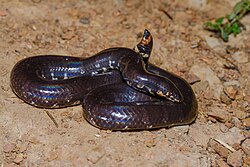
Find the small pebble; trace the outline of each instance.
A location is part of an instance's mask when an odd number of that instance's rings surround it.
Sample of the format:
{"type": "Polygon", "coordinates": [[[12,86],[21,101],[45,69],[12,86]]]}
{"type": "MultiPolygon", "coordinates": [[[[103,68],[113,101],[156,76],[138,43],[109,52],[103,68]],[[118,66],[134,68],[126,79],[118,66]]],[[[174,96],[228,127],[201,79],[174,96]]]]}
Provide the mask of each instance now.
{"type": "Polygon", "coordinates": [[[190,127],[188,134],[195,142],[196,144],[197,145],[205,147],[207,147],[208,141],[209,143],[209,139],[210,137],[206,134],[204,133],[202,128],[200,128],[198,127],[194,125],[190,127]]]}
{"type": "Polygon", "coordinates": [[[239,87],[240,85],[239,81],[235,80],[231,80],[231,81],[224,82],[224,86],[234,86],[239,87]]]}
{"type": "Polygon", "coordinates": [[[18,164],[23,161],[23,155],[22,154],[18,154],[14,160],[12,161],[17,164],[18,164]]]}
{"type": "Polygon", "coordinates": [[[224,146],[218,142],[213,139],[211,139],[208,144],[209,144],[210,147],[223,158],[227,158],[228,156],[231,152],[230,150],[229,150],[224,146]]]}
{"type": "Polygon", "coordinates": [[[219,167],[231,167],[222,159],[217,160],[216,162],[218,166],[219,167]]]}
{"type": "Polygon", "coordinates": [[[81,19],[80,17],[80,21],[79,19],[80,23],[87,25],[85,24],[90,24],[90,19],[86,17],[82,17],[81,19]]]}
{"type": "Polygon", "coordinates": [[[7,153],[13,151],[15,149],[16,145],[11,143],[8,143],[3,146],[3,151],[7,153]]]}
{"type": "Polygon", "coordinates": [[[155,147],[156,145],[156,140],[153,138],[149,139],[148,139],[144,141],[144,143],[147,147],[152,148],[150,147],[155,147]]]}
{"type": "Polygon", "coordinates": [[[238,90],[236,86],[228,86],[224,88],[224,91],[227,96],[231,99],[234,100],[237,94],[238,90]]]}
{"type": "Polygon", "coordinates": [[[58,158],[58,154],[59,154],[57,150],[50,150],[52,151],[48,152],[47,159],[49,162],[54,160],[58,158]]]}
{"type": "Polygon", "coordinates": [[[237,151],[230,153],[227,159],[227,163],[232,166],[235,167],[241,167],[242,165],[243,160],[242,157],[242,152],[240,151],[237,151]]]}
{"type": "Polygon", "coordinates": [[[75,35],[75,32],[73,31],[68,31],[64,33],[61,35],[62,40],[63,39],[64,40],[68,40],[72,39],[75,35]]]}
{"type": "Polygon", "coordinates": [[[105,155],[105,151],[104,149],[100,147],[97,147],[92,150],[88,152],[90,153],[87,154],[87,160],[94,164],[95,164],[105,155]]]}
{"type": "Polygon", "coordinates": [[[229,98],[225,93],[226,92],[221,92],[220,98],[221,102],[222,102],[229,105],[230,104],[232,103],[232,99],[229,98]]]}
{"type": "Polygon", "coordinates": [[[212,49],[217,47],[221,45],[219,40],[217,38],[208,36],[205,36],[205,39],[209,47],[212,48],[212,49]]]}
{"type": "Polygon", "coordinates": [[[249,167],[250,165],[250,156],[247,156],[243,158],[243,160],[246,165],[246,167],[249,167]]]}
{"type": "Polygon", "coordinates": [[[217,135],[216,138],[219,139],[225,143],[226,143],[231,146],[233,146],[235,144],[240,144],[242,140],[243,141],[245,138],[243,134],[242,135],[242,130],[236,127],[232,127],[228,132],[220,134],[217,135]]]}
{"type": "Polygon", "coordinates": [[[223,124],[220,124],[220,128],[221,132],[224,132],[222,133],[228,132],[229,128],[228,130],[228,127],[223,124]]]}
{"type": "Polygon", "coordinates": [[[222,93],[223,88],[222,84],[220,80],[212,69],[208,66],[204,64],[195,64],[197,65],[193,65],[190,69],[190,74],[193,74],[200,78],[201,82],[203,81],[207,81],[209,85],[210,91],[211,94],[217,99],[221,98],[220,97],[221,91],[222,93]]]}
{"type": "Polygon", "coordinates": [[[194,84],[192,83],[200,82],[200,78],[193,74],[189,74],[186,79],[189,84],[194,84]]]}
{"type": "Polygon", "coordinates": [[[246,139],[242,144],[241,146],[243,151],[249,156],[250,156],[250,139],[246,139]]]}
{"type": "Polygon", "coordinates": [[[231,121],[234,125],[235,127],[240,128],[242,127],[242,122],[236,117],[232,117],[231,121]]]}
{"type": "Polygon", "coordinates": [[[250,127],[250,118],[247,118],[242,120],[243,124],[243,126],[248,127],[250,127]]]}
{"type": "Polygon", "coordinates": [[[239,110],[235,109],[234,112],[233,112],[236,117],[241,120],[247,117],[247,113],[245,111],[241,110],[239,110]]]}
{"type": "Polygon", "coordinates": [[[249,57],[248,57],[246,52],[240,51],[236,52],[232,55],[232,58],[238,62],[239,63],[247,63],[249,61],[249,57]]]}
{"type": "Polygon", "coordinates": [[[28,147],[28,143],[26,142],[27,143],[22,143],[22,144],[19,149],[20,152],[22,153],[26,151],[28,147]]]}
{"type": "Polygon", "coordinates": [[[189,7],[194,8],[200,10],[201,8],[205,8],[207,6],[208,2],[208,0],[188,0],[188,3],[189,7]]]}
{"type": "Polygon", "coordinates": [[[211,112],[208,113],[208,116],[215,118],[217,121],[221,122],[225,122],[231,119],[231,117],[228,112],[223,109],[222,109],[218,107],[211,107],[211,112]]]}

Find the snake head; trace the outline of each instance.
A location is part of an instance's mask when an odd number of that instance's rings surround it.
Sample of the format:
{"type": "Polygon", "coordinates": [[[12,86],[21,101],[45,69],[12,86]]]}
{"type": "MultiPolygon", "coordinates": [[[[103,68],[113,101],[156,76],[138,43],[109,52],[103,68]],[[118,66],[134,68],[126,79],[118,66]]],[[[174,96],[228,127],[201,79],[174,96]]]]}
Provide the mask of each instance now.
{"type": "Polygon", "coordinates": [[[151,33],[146,29],[145,28],[144,33],[140,42],[135,46],[134,50],[139,54],[140,54],[143,59],[144,63],[147,64],[152,50],[153,44],[153,39],[151,33]]]}

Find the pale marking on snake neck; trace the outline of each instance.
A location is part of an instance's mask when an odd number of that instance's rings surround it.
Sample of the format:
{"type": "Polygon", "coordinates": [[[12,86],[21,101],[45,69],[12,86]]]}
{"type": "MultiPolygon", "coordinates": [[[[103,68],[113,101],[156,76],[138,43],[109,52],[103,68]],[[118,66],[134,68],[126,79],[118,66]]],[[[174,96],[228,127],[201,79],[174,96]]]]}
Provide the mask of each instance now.
{"type": "Polygon", "coordinates": [[[128,129],[128,126],[126,126],[122,129],[124,130],[128,129]]]}
{"type": "Polygon", "coordinates": [[[67,73],[64,73],[64,79],[68,79],[67,73]]]}
{"type": "Polygon", "coordinates": [[[91,74],[94,75],[99,73],[97,71],[93,71],[91,74]]]}
{"type": "Polygon", "coordinates": [[[109,60],[109,67],[112,69],[116,68],[111,64],[115,64],[115,61],[109,60]]]}
{"type": "Polygon", "coordinates": [[[54,77],[54,73],[52,72],[51,74],[52,80],[58,80],[58,78],[54,77]]]}
{"type": "Polygon", "coordinates": [[[108,69],[104,67],[102,68],[103,72],[106,72],[107,70],[108,69]]]}
{"type": "Polygon", "coordinates": [[[95,64],[96,69],[97,68],[100,68],[100,64],[98,63],[99,64],[95,64]]]}
{"type": "Polygon", "coordinates": [[[140,90],[141,89],[145,86],[143,85],[139,83],[138,82],[137,86],[140,90]]]}
{"type": "Polygon", "coordinates": [[[166,97],[165,96],[162,91],[157,91],[156,94],[162,97],[166,97]]]}
{"type": "Polygon", "coordinates": [[[52,107],[54,108],[58,107],[58,103],[55,103],[55,105],[54,103],[52,107]]]}

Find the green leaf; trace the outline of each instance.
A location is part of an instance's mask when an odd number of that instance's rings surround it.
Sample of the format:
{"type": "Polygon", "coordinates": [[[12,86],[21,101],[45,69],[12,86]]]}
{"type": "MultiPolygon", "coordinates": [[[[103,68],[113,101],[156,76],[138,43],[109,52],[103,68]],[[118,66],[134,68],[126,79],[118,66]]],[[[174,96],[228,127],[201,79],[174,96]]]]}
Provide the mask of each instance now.
{"type": "Polygon", "coordinates": [[[231,34],[232,30],[232,27],[231,26],[227,24],[227,26],[226,24],[223,28],[224,30],[228,35],[231,34]]]}
{"type": "Polygon", "coordinates": [[[242,0],[236,4],[233,9],[231,13],[230,13],[224,17],[219,18],[214,21],[216,22],[210,23],[212,22],[208,22],[204,24],[204,28],[217,32],[217,33],[220,32],[220,35],[223,40],[227,42],[230,34],[234,34],[234,36],[235,36],[241,32],[241,28],[239,24],[239,20],[246,14],[249,12],[250,12],[250,0],[242,0]],[[225,20],[226,18],[226,22],[225,20]]]}
{"type": "Polygon", "coordinates": [[[234,19],[237,15],[234,13],[232,13],[226,16],[226,18],[230,21],[234,19]]]}
{"type": "Polygon", "coordinates": [[[206,22],[204,25],[206,29],[213,30],[214,31],[218,31],[219,30],[219,26],[216,24],[214,24],[210,22],[206,22]]]}
{"type": "Polygon", "coordinates": [[[217,20],[215,21],[218,25],[222,25],[223,21],[224,21],[224,17],[220,17],[222,18],[215,19],[217,20]]]}
{"type": "Polygon", "coordinates": [[[241,1],[237,3],[234,7],[233,11],[235,14],[236,15],[240,13],[244,7],[244,1],[241,1]]]}
{"type": "Polygon", "coordinates": [[[226,31],[225,33],[225,31],[222,27],[221,29],[221,36],[223,40],[227,42],[228,40],[228,35],[226,31]]]}
{"type": "Polygon", "coordinates": [[[235,36],[241,32],[241,30],[238,24],[239,23],[234,23],[232,26],[232,31],[234,35],[235,36]]]}

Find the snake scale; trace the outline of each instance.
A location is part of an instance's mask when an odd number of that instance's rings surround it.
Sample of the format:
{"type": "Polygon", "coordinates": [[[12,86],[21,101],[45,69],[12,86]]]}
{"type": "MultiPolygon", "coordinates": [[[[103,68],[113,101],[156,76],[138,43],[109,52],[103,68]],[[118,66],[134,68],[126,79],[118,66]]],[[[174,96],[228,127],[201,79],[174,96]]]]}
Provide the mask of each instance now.
{"type": "Polygon", "coordinates": [[[197,115],[197,102],[193,91],[189,84],[183,79],[148,62],[153,46],[153,38],[149,31],[145,29],[142,39],[133,50],[128,48],[117,47],[104,50],[91,57],[85,59],[81,58],[68,56],[46,55],[29,57],[18,62],[11,71],[11,87],[15,94],[27,103],[40,108],[59,108],[82,104],[83,108],[83,114],[87,121],[93,125],[101,129],[120,130],[135,130],[150,129],[180,125],[189,124],[193,122],[197,115]]]}

